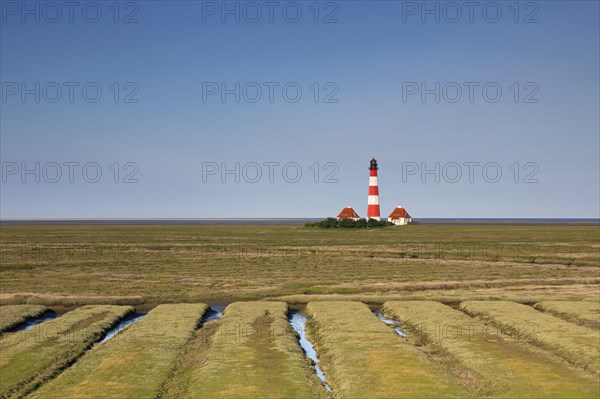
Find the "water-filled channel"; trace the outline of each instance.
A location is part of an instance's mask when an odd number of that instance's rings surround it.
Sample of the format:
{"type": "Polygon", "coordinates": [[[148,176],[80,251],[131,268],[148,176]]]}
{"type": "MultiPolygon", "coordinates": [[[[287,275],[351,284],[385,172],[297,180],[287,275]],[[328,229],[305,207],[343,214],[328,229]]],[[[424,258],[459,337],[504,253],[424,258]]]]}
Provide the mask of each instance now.
{"type": "Polygon", "coordinates": [[[382,312],[380,311],[374,311],[374,314],[382,321],[388,326],[392,326],[395,332],[399,335],[404,338],[408,337],[408,334],[401,329],[398,325],[399,321],[386,318],[382,312]]]}
{"type": "Polygon", "coordinates": [[[117,334],[128,326],[134,323],[144,317],[146,313],[133,312],[124,318],[120,321],[112,328],[107,332],[103,339],[97,343],[101,344],[113,338],[117,334]]]}
{"type": "Polygon", "coordinates": [[[325,379],[325,377],[319,365],[317,354],[312,344],[308,339],[306,335],[306,327],[307,317],[299,311],[291,310],[288,318],[292,328],[299,334],[299,342],[307,357],[312,360],[315,368],[315,372],[317,376],[322,382],[325,388],[330,392],[332,391],[325,379]]]}
{"type": "Polygon", "coordinates": [[[25,331],[30,329],[40,324],[45,322],[56,318],[60,316],[60,314],[50,310],[37,317],[28,319],[24,323],[17,326],[9,332],[25,331]]]}

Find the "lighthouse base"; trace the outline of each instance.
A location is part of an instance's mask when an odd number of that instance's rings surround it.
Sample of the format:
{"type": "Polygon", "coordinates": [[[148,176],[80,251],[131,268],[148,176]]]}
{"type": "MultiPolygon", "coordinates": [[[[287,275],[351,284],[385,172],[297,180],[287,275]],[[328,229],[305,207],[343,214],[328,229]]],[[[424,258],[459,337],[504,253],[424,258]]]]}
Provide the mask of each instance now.
{"type": "Polygon", "coordinates": [[[370,219],[376,220],[377,221],[381,221],[381,217],[368,217],[367,220],[370,219]]]}

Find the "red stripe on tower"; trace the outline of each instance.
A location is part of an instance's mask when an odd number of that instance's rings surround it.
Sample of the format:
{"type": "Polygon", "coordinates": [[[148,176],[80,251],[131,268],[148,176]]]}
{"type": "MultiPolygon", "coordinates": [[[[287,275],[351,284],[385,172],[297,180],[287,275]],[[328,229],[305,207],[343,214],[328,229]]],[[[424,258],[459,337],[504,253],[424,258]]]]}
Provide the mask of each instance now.
{"type": "Polygon", "coordinates": [[[367,219],[381,220],[380,215],[379,197],[378,184],[378,178],[377,174],[378,166],[377,162],[374,157],[370,162],[370,166],[369,168],[370,172],[369,185],[368,208],[367,215],[367,219]]]}

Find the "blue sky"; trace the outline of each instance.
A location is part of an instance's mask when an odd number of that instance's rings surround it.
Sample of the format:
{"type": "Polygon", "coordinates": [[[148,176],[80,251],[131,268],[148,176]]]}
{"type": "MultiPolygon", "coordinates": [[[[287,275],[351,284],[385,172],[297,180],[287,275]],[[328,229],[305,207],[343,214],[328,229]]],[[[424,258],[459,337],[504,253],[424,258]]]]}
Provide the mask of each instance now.
{"type": "Polygon", "coordinates": [[[366,215],[369,159],[374,155],[379,161],[381,216],[387,216],[397,204],[403,204],[414,217],[600,217],[599,2],[585,1],[494,2],[480,2],[470,19],[462,1],[461,17],[445,2],[426,2],[432,13],[422,15],[423,2],[379,1],[285,2],[274,5],[272,22],[263,3],[226,2],[229,10],[239,9],[239,22],[217,2],[179,1],[94,2],[81,2],[69,21],[68,9],[62,7],[60,16],[44,2],[26,2],[33,13],[23,15],[22,2],[1,1],[0,76],[2,81],[0,154],[2,159],[1,210],[2,218],[271,217],[315,217],[336,215],[343,206],[352,205],[362,217],[366,215]],[[255,19],[256,4],[263,14],[255,19]],[[223,167],[234,172],[220,176],[223,167]],[[230,93],[221,98],[222,85],[230,93]],[[295,23],[297,9],[303,13],[295,23]],[[96,101],[96,88],[103,93],[96,101]],[[422,88],[431,92],[421,97],[422,88]]]}

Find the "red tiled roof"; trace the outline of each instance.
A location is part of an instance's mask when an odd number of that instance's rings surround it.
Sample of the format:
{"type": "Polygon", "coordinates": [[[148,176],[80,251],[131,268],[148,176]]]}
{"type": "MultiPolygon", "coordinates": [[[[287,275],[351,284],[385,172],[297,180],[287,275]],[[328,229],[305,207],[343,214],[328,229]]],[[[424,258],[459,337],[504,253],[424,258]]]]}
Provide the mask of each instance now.
{"type": "Polygon", "coordinates": [[[398,207],[389,215],[388,219],[394,219],[407,218],[411,218],[411,217],[406,210],[402,207],[398,207]]]}
{"type": "Polygon", "coordinates": [[[346,207],[341,211],[337,217],[339,219],[355,218],[359,218],[358,214],[350,207],[346,207]]]}

